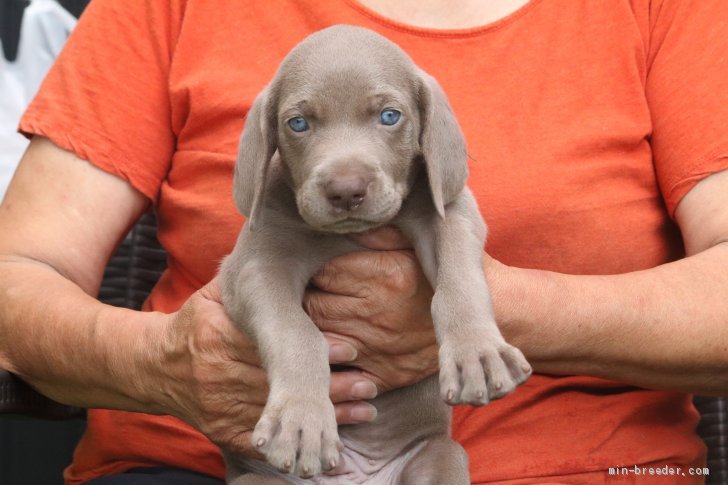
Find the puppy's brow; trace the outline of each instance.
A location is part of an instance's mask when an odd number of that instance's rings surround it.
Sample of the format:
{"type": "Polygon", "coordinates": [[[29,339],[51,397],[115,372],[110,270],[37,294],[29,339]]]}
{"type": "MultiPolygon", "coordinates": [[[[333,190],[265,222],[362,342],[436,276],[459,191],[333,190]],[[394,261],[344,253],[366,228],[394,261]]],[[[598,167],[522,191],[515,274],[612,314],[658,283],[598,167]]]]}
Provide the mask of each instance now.
{"type": "Polygon", "coordinates": [[[385,93],[375,93],[370,95],[369,99],[370,105],[377,108],[381,108],[387,105],[393,105],[395,106],[404,104],[399,97],[392,93],[387,92],[385,93]]]}
{"type": "Polygon", "coordinates": [[[303,115],[306,116],[312,115],[314,111],[313,107],[309,101],[305,99],[303,99],[292,104],[284,108],[281,112],[281,117],[286,118],[303,115]]]}

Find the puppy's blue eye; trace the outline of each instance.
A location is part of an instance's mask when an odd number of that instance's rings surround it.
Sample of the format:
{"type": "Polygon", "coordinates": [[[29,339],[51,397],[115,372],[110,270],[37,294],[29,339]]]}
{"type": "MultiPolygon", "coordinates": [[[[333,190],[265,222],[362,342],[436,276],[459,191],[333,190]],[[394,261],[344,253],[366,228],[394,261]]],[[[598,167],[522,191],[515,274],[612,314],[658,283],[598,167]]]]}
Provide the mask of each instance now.
{"type": "Polygon", "coordinates": [[[309,126],[304,117],[298,116],[288,120],[288,124],[291,129],[295,132],[302,132],[308,130],[309,126]]]}
{"type": "Polygon", "coordinates": [[[393,109],[384,109],[380,114],[380,120],[382,124],[390,126],[396,124],[399,120],[402,114],[398,111],[393,109]]]}

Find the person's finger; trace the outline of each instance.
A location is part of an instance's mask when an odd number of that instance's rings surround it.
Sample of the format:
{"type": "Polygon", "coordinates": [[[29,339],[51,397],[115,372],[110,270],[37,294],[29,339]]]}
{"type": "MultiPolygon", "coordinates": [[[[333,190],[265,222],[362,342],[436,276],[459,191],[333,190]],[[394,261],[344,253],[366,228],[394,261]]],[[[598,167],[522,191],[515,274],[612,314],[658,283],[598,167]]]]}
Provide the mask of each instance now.
{"type": "Polygon", "coordinates": [[[324,335],[327,339],[329,347],[329,360],[330,364],[347,364],[353,362],[357,356],[357,352],[356,348],[347,342],[328,335],[324,335]]]}
{"type": "Polygon", "coordinates": [[[354,242],[372,250],[392,250],[411,249],[412,245],[408,239],[394,226],[386,226],[361,233],[350,234],[349,236],[354,242]]]}
{"type": "Polygon", "coordinates": [[[375,407],[369,403],[358,401],[347,402],[336,404],[335,409],[336,417],[338,425],[356,424],[369,422],[375,419],[377,415],[377,411],[375,407]]]}
{"type": "Polygon", "coordinates": [[[416,272],[419,264],[413,252],[408,250],[400,251],[359,251],[340,256],[329,261],[313,276],[311,283],[320,290],[356,297],[366,296],[369,292],[372,280],[380,281],[406,273],[416,272]]]}
{"type": "Polygon", "coordinates": [[[333,372],[331,377],[330,396],[332,402],[336,403],[359,400],[372,399],[377,396],[377,389],[375,384],[361,375],[361,373],[354,371],[349,372],[345,371],[333,372]]]}
{"type": "Polygon", "coordinates": [[[312,277],[311,282],[316,288],[338,294],[359,297],[366,288],[364,282],[372,276],[374,268],[382,265],[379,261],[381,257],[376,251],[358,251],[335,258],[325,263],[319,271],[312,277]]]}
{"type": "Polygon", "coordinates": [[[338,322],[349,321],[358,315],[362,304],[361,299],[345,296],[318,290],[312,289],[306,291],[303,301],[303,306],[304,310],[322,331],[327,331],[330,325],[338,322]]]}

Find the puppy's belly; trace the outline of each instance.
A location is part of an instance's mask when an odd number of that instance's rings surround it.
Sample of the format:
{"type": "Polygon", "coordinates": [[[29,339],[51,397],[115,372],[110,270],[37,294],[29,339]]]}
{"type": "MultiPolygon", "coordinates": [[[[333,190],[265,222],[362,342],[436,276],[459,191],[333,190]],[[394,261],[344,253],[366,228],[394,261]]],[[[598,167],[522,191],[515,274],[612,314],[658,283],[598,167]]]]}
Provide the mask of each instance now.
{"type": "Polygon", "coordinates": [[[421,442],[404,453],[387,460],[382,458],[377,459],[364,456],[349,448],[345,441],[345,449],[342,453],[339,464],[336,469],[311,481],[311,483],[323,485],[338,485],[355,484],[378,485],[388,485],[400,483],[400,476],[404,468],[411,458],[424,446],[426,442],[421,442]]]}
{"type": "MultiPolygon", "coordinates": [[[[339,465],[333,470],[317,477],[309,479],[304,479],[289,475],[273,473],[287,483],[294,485],[391,485],[400,483],[400,477],[403,470],[411,458],[425,446],[426,442],[422,441],[404,453],[388,458],[370,458],[359,453],[350,448],[348,443],[343,439],[345,448],[340,455],[339,465]]],[[[254,464],[246,461],[246,468],[250,471],[268,475],[272,474],[269,466],[261,462],[254,464]]]]}

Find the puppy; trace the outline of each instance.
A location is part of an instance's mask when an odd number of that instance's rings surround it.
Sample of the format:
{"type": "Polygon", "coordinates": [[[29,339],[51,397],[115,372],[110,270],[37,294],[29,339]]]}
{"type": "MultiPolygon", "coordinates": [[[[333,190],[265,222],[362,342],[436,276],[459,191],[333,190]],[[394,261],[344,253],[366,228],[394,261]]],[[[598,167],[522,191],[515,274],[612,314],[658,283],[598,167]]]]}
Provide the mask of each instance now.
{"type": "Polygon", "coordinates": [[[417,67],[401,49],[375,32],[351,26],[335,26],[309,36],[288,54],[271,83],[259,94],[247,115],[234,176],[234,196],[238,208],[248,218],[232,253],[222,262],[221,273],[224,306],[234,322],[255,340],[269,378],[270,394],[251,441],[267,459],[265,463],[225,453],[228,482],[236,485],[269,483],[469,485],[467,458],[462,448],[449,438],[450,404],[483,405],[514,390],[532,371],[520,351],[505,342],[495,323],[482,263],[486,229],[471,192],[466,188],[467,164],[465,141],[446,98],[436,81],[417,67]],[[345,236],[389,224],[396,226],[409,238],[434,292],[431,311],[439,347],[440,374],[404,389],[388,392],[372,400],[379,413],[374,423],[337,428],[329,391],[330,373],[326,340],[301,307],[303,293],[310,278],[329,259],[361,248],[345,236]]]}

